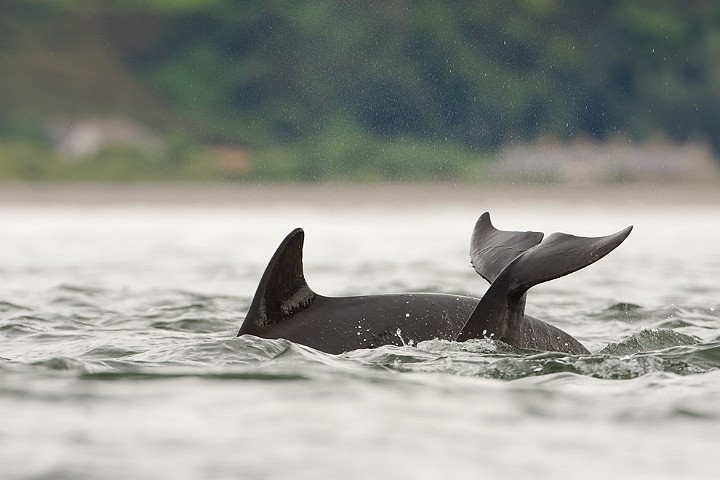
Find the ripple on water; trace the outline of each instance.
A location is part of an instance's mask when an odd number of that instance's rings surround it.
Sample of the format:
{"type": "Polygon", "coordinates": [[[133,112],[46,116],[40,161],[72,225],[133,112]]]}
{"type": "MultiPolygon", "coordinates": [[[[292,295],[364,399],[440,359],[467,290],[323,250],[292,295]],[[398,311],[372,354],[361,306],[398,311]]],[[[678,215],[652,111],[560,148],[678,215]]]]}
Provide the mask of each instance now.
{"type": "Polygon", "coordinates": [[[83,372],[87,371],[86,363],[77,359],[66,357],[54,357],[49,359],[35,362],[32,365],[45,368],[49,370],[66,370],[70,371],[83,372]]]}
{"type": "Polygon", "coordinates": [[[193,303],[185,305],[155,307],[142,314],[143,318],[150,320],[152,328],[184,332],[209,333],[223,331],[230,325],[234,327],[238,313],[217,308],[214,304],[198,303],[193,303]]]}
{"type": "Polygon", "coordinates": [[[30,311],[31,308],[16,304],[11,302],[5,301],[0,301],[0,314],[4,314],[16,312],[23,312],[30,311]]]}
{"type": "Polygon", "coordinates": [[[44,354],[39,350],[24,360],[35,369],[76,372],[83,375],[183,375],[250,378],[260,375],[294,378],[347,377],[377,378],[386,374],[415,373],[510,380],[568,373],[602,379],[630,379],[657,372],[686,375],[720,368],[717,343],[708,343],[692,333],[706,329],[717,332],[718,317],[717,309],[668,306],[652,310],[630,303],[617,303],[598,313],[587,314],[588,321],[605,320],[628,324],[635,332],[591,355],[570,355],[519,349],[500,342],[486,339],[458,342],[435,340],[421,342],[416,346],[390,346],[331,355],[283,340],[270,340],[248,336],[234,337],[241,318],[240,308],[247,305],[248,299],[180,291],[140,292],[117,291],[62,285],[55,290],[48,304],[31,309],[6,302],[0,305],[0,334],[20,346],[24,340],[46,349],[44,354]],[[80,311],[68,316],[64,308],[78,304],[80,311]],[[655,325],[673,325],[675,329],[659,328],[655,325]]]}
{"type": "Polygon", "coordinates": [[[0,333],[8,337],[22,337],[42,332],[46,329],[42,325],[46,322],[42,317],[31,315],[20,315],[0,320],[0,333]]]}
{"type": "Polygon", "coordinates": [[[699,343],[699,339],[692,336],[683,334],[670,329],[644,329],[617,343],[609,344],[599,352],[614,355],[625,355],[654,350],[659,350],[681,345],[693,345],[699,343]]]}
{"type": "Polygon", "coordinates": [[[349,358],[371,362],[399,372],[445,373],[453,375],[511,380],[562,373],[570,373],[604,379],[631,379],[655,372],[666,372],[681,375],[706,372],[720,367],[720,361],[716,357],[716,347],[698,343],[698,339],[671,331],[640,334],[618,346],[612,346],[596,354],[572,355],[555,352],[538,352],[515,348],[496,341],[486,340],[467,342],[432,341],[420,343],[417,348],[409,347],[386,346],[371,350],[360,350],[346,354],[349,358]]]}

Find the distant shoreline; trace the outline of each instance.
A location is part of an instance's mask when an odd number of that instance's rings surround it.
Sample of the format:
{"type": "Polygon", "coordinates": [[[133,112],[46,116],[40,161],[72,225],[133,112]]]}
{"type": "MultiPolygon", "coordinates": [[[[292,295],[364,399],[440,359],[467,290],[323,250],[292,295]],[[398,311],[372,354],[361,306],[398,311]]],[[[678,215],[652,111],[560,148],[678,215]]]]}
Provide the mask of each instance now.
{"type": "Polygon", "coordinates": [[[607,206],[620,204],[661,207],[665,205],[720,205],[720,185],[713,183],[702,184],[684,183],[653,184],[633,183],[577,185],[559,184],[493,184],[441,183],[364,184],[322,183],[317,184],[177,183],[0,183],[0,207],[13,206],[136,206],[147,205],[170,206],[196,206],[319,205],[331,207],[351,207],[367,205],[419,205],[456,204],[477,205],[490,202],[511,205],[538,202],[550,204],[566,204],[607,206]]]}

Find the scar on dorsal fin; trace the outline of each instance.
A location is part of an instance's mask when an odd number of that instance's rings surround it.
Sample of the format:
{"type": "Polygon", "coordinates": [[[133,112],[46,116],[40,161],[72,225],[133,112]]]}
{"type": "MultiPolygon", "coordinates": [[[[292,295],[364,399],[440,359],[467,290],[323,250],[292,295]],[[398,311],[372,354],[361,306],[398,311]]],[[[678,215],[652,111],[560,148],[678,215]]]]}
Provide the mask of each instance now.
{"type": "Polygon", "coordinates": [[[503,270],[514,260],[529,249],[539,244],[543,238],[543,233],[530,231],[502,231],[497,229],[492,225],[489,213],[485,212],[479,218],[472,233],[470,252],[471,262],[476,272],[489,282],[493,283],[503,270]]]}
{"type": "Polygon", "coordinates": [[[304,234],[302,228],[297,228],[287,235],[277,249],[267,266],[242,326],[237,336],[244,334],[261,335],[263,331],[277,324],[310,305],[318,295],[307,285],[304,275],[302,256],[303,252],[304,234]]]}

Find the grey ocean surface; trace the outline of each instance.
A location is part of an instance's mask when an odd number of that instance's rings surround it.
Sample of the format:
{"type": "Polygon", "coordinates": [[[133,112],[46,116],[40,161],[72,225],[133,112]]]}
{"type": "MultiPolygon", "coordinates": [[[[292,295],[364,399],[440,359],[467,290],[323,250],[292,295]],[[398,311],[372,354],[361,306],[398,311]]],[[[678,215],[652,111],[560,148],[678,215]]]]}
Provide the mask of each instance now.
{"type": "Polygon", "coordinates": [[[297,204],[201,206],[0,206],[0,464],[0,478],[17,479],[424,478],[718,478],[720,471],[720,224],[717,205],[622,204],[622,200],[581,205],[539,202],[509,206],[500,197],[489,205],[450,204],[297,204]],[[282,340],[234,338],[266,264],[281,239],[295,226],[306,228],[305,274],[313,290],[329,295],[424,291],[481,295],[488,286],[469,266],[468,247],[473,224],[488,209],[498,229],[560,231],[587,236],[607,235],[633,223],[636,230],[617,251],[581,272],[531,289],[526,311],[573,334],[594,353],[580,356],[519,350],[486,339],[461,343],[435,340],[412,346],[361,350],[333,356],[282,340]]]}

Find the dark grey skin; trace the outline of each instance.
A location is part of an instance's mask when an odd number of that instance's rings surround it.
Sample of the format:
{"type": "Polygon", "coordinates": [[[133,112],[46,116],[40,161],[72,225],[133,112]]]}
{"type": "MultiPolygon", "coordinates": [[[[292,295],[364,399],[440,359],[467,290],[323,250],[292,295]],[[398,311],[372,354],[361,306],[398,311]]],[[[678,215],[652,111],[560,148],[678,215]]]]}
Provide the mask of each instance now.
{"type": "Polygon", "coordinates": [[[324,297],[312,291],[305,281],[302,261],[303,231],[297,228],[285,238],[268,264],[238,335],[248,334],[266,338],[283,338],[329,353],[336,353],[391,344],[404,345],[434,339],[465,341],[472,338],[492,338],[518,347],[578,354],[590,352],[570,335],[557,328],[524,314],[526,292],[533,285],[568,274],[592,263],[616,248],[630,233],[631,227],[608,237],[586,238],[556,233],[540,244],[543,234],[536,232],[507,232],[494,229],[486,212],[476,223],[471,244],[471,258],[475,270],[492,284],[482,299],[458,295],[414,293],[343,297],[324,297]]]}
{"type": "Polygon", "coordinates": [[[373,348],[388,344],[401,345],[407,344],[412,345],[420,341],[436,338],[455,339],[479,302],[476,298],[435,294],[393,294],[351,297],[327,297],[316,295],[311,306],[293,315],[291,321],[277,323],[269,329],[258,328],[255,322],[243,324],[239,334],[247,333],[268,338],[283,338],[330,353],[337,353],[364,348],[373,348]]]}

